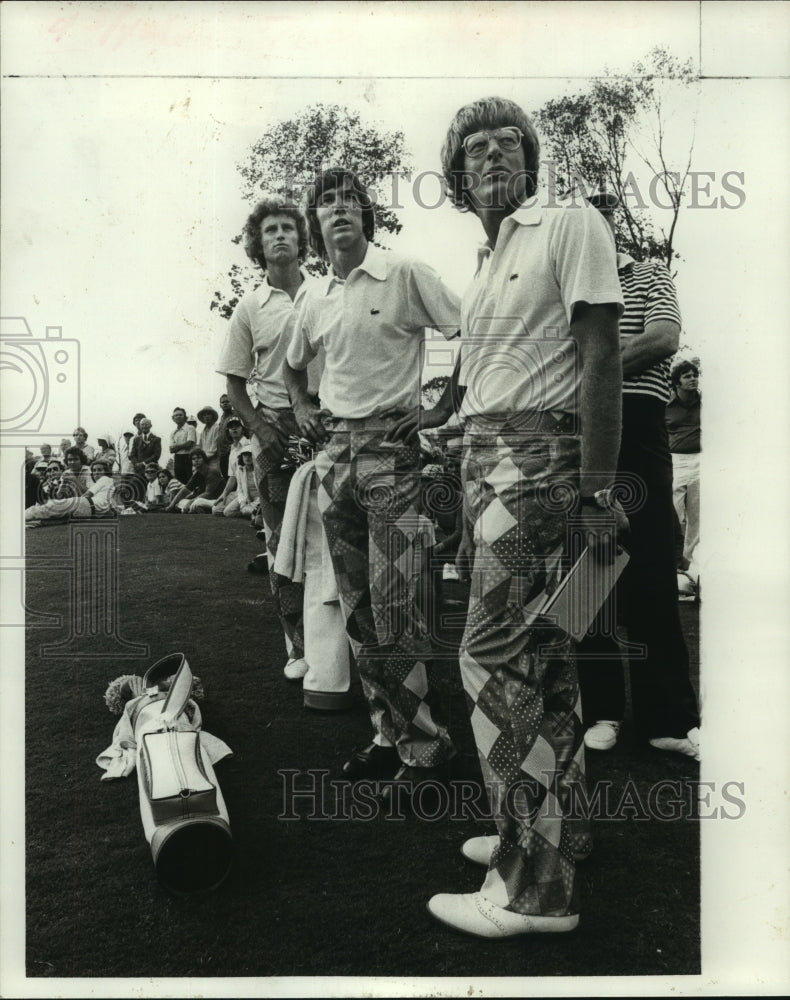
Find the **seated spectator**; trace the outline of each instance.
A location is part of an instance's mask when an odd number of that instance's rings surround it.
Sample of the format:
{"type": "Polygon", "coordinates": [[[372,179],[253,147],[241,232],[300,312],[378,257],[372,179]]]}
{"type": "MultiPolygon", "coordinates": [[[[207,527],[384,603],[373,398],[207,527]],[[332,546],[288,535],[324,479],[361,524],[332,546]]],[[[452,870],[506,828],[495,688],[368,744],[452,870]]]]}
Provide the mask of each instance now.
{"type": "Polygon", "coordinates": [[[146,493],[144,501],[135,501],[132,506],[138,513],[152,513],[166,511],[170,503],[182,485],[168,470],[160,467],[154,463],[150,463],[145,467],[146,493]]]}
{"type": "Polygon", "coordinates": [[[25,461],[25,508],[29,507],[43,499],[42,487],[47,471],[47,461],[41,458],[34,457],[25,461]]]}
{"type": "Polygon", "coordinates": [[[40,456],[46,463],[52,456],[52,446],[47,443],[43,443],[40,447],[40,456]]]}
{"type": "Polygon", "coordinates": [[[161,492],[160,496],[161,500],[161,508],[165,509],[183,484],[173,474],[168,468],[159,468],[157,472],[157,478],[161,492]]]}
{"type": "Polygon", "coordinates": [[[234,516],[233,505],[237,505],[239,515],[252,518],[259,509],[260,505],[260,500],[254,472],[253,458],[251,449],[248,444],[239,452],[237,472],[237,491],[235,500],[224,512],[225,516],[234,516]]]}
{"type": "Polygon", "coordinates": [[[250,447],[249,439],[244,436],[244,427],[241,420],[236,415],[231,415],[226,422],[226,432],[230,442],[227,465],[228,471],[228,477],[221,495],[215,503],[211,513],[217,515],[240,516],[239,505],[235,503],[237,495],[238,467],[238,459],[241,449],[250,447]]]}
{"type": "Polygon", "coordinates": [[[46,520],[67,517],[88,517],[109,513],[113,508],[113,494],[116,487],[111,475],[111,468],[105,460],[94,461],[90,466],[91,483],[81,495],[50,499],[41,504],[35,504],[25,510],[25,521],[29,524],[46,520]]]}
{"type": "Polygon", "coordinates": [[[85,493],[90,484],[90,471],[86,456],[80,448],[75,446],[68,449],[65,454],[65,462],[66,470],[63,474],[61,482],[61,489],[62,495],[80,496],[85,493]]]}
{"type": "Polygon", "coordinates": [[[57,458],[51,458],[46,465],[46,471],[41,483],[40,491],[42,501],[58,497],[63,475],[65,468],[64,464],[57,458]]]}
{"type": "Polygon", "coordinates": [[[209,513],[214,502],[222,491],[223,480],[218,468],[211,466],[204,451],[197,447],[191,453],[193,474],[188,483],[180,488],[166,508],[167,512],[175,513],[179,510],[184,513],[188,513],[192,511],[195,504],[199,502],[197,509],[209,513]]]}
{"type": "Polygon", "coordinates": [[[162,492],[158,479],[158,475],[159,467],[156,462],[151,462],[146,464],[144,471],[144,476],[146,484],[145,496],[143,500],[134,500],[131,506],[137,511],[142,513],[154,510],[161,504],[162,492]]]}
{"type": "Polygon", "coordinates": [[[62,438],[59,446],[58,453],[57,457],[63,462],[65,462],[65,454],[68,449],[72,446],[70,439],[62,438]]]}
{"type": "Polygon", "coordinates": [[[88,433],[83,427],[78,427],[73,431],[74,446],[81,450],[86,457],[86,461],[91,461],[95,456],[95,449],[91,446],[87,444],[88,433]]]}

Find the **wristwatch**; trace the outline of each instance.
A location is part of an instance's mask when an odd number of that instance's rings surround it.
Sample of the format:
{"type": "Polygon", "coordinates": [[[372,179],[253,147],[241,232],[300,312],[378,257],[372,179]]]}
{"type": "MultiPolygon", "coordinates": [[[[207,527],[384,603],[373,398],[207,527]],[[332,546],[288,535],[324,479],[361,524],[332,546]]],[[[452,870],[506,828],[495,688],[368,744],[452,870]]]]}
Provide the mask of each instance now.
{"type": "Polygon", "coordinates": [[[611,489],[607,488],[596,491],[593,495],[580,495],[580,506],[591,506],[599,509],[610,510],[612,500],[611,489]]]}

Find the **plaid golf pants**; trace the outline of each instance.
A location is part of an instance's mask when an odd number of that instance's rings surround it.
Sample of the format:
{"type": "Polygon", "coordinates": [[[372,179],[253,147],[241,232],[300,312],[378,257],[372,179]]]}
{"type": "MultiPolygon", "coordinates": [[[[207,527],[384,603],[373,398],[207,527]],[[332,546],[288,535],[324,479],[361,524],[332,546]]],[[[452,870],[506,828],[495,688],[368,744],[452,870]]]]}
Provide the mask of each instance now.
{"type": "MultiPolygon", "coordinates": [[[[303,598],[303,585],[292,581],[274,572],[274,566],[289,486],[293,470],[280,470],[280,459],[273,463],[263,451],[257,436],[253,434],[251,438],[256,483],[259,491],[261,515],[265,526],[269,579],[277,614],[283,629],[288,656],[299,659],[304,656],[303,598]]],[[[287,434],[299,434],[292,410],[271,411],[287,434]]]]}
{"type": "Polygon", "coordinates": [[[465,512],[475,545],[470,602],[460,658],[461,673],[483,775],[500,839],[481,892],[496,904],[522,914],[560,916],[575,912],[574,887],[575,857],[588,853],[591,845],[587,820],[569,816],[572,787],[584,784],[584,750],[579,689],[571,641],[550,627],[529,622],[523,606],[545,586],[546,558],[566,543],[568,511],[578,482],[579,438],[564,432],[561,423],[555,428],[519,434],[498,434],[472,427],[466,432],[464,466],[465,512]]]}
{"type": "Polygon", "coordinates": [[[415,551],[419,525],[418,510],[420,483],[418,447],[382,447],[386,425],[375,419],[343,420],[331,418],[325,422],[331,436],[315,457],[318,480],[318,502],[332,560],[347,630],[376,734],[397,748],[403,764],[414,766],[433,766],[451,757],[455,751],[446,729],[434,721],[427,699],[429,692],[427,665],[432,650],[425,620],[418,609],[413,588],[415,551]]]}

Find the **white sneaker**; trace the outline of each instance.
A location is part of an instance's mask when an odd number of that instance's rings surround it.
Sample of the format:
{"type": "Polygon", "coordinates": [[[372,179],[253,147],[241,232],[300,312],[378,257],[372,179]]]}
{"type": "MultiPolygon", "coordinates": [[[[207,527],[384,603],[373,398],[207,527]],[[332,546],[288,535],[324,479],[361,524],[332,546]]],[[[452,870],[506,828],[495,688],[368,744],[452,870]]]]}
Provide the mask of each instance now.
{"type": "Polygon", "coordinates": [[[679,752],[687,756],[691,757],[697,761],[701,761],[701,742],[700,731],[698,727],[693,727],[687,734],[686,738],[674,738],[670,737],[650,739],[649,744],[656,749],[679,752]]]}
{"type": "Polygon", "coordinates": [[[308,671],[309,666],[304,658],[295,659],[291,657],[287,662],[284,668],[284,674],[287,680],[296,681],[302,680],[308,671]]]}
{"type": "Polygon", "coordinates": [[[469,839],[462,844],[461,851],[462,855],[468,860],[481,865],[488,867],[493,853],[499,842],[499,836],[495,834],[474,837],[469,839]]]}
{"type": "Polygon", "coordinates": [[[599,720],[585,732],[584,737],[585,746],[591,749],[603,751],[612,749],[616,744],[618,738],[622,723],[618,721],[608,720],[599,720]]]}
{"type": "Polygon", "coordinates": [[[432,897],[426,905],[430,914],[442,923],[454,929],[477,937],[499,939],[533,933],[566,933],[576,929],[580,920],[578,914],[559,917],[549,917],[534,915],[522,915],[498,906],[478,892],[467,894],[439,894],[432,897]]]}

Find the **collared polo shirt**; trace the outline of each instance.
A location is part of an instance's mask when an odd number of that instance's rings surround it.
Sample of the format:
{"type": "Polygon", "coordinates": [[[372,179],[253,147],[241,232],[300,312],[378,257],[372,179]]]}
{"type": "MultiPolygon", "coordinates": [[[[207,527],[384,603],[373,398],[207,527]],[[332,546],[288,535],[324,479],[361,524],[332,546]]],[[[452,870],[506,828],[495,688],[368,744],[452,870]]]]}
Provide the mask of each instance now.
{"type": "Polygon", "coordinates": [[[677,394],[673,394],[672,398],[665,411],[669,440],[670,451],[679,454],[695,454],[701,451],[701,396],[698,391],[689,403],[683,402],[677,394]]]}
{"type": "Polygon", "coordinates": [[[621,314],[623,299],[617,272],[615,248],[610,231],[597,211],[587,204],[567,202],[552,208],[530,205],[522,206],[502,222],[495,247],[484,247],[478,271],[462,301],[462,345],[460,382],[468,387],[461,410],[463,416],[553,412],[579,414],[580,365],[576,343],[569,332],[574,308],[578,304],[615,304],[621,314]]]}
{"type": "MultiPolygon", "coordinates": [[[[620,337],[642,335],[649,324],[656,321],[670,321],[681,325],[681,318],[675,286],[664,261],[654,258],[637,263],[628,254],[617,254],[618,273],[624,298],[625,307],[620,322],[620,337]]],[[[666,358],[635,376],[624,378],[623,393],[651,396],[665,404],[669,401],[671,393],[670,370],[670,359],[666,358]]]]}
{"type": "MultiPolygon", "coordinates": [[[[293,331],[296,311],[313,279],[302,269],[303,280],[293,301],[285,290],[272,287],[266,279],[259,287],[245,293],[235,309],[217,368],[218,374],[235,375],[252,381],[257,400],[267,407],[282,409],[291,405],[282,374],[283,363],[293,331]]],[[[316,394],[320,377],[320,360],[308,373],[308,390],[316,394]]]]}
{"type": "Polygon", "coordinates": [[[340,419],[368,418],[390,407],[412,408],[420,402],[425,327],[437,328],[448,340],[456,336],[460,327],[460,301],[432,268],[422,262],[403,258],[369,244],[363,262],[343,280],[331,273],[309,288],[298,313],[295,333],[286,356],[290,366],[302,371],[322,347],[326,350],[326,361],[320,387],[321,403],[340,419]]]}
{"type": "Polygon", "coordinates": [[[198,448],[204,451],[209,461],[217,455],[219,427],[218,422],[216,422],[209,427],[204,425],[198,436],[197,443],[198,448]]]}
{"type": "MultiPolygon", "coordinates": [[[[183,444],[191,441],[194,445],[196,442],[196,429],[185,422],[181,427],[177,427],[170,433],[170,447],[179,444],[183,444]]],[[[184,455],[189,453],[181,451],[178,454],[184,455]]]]}

